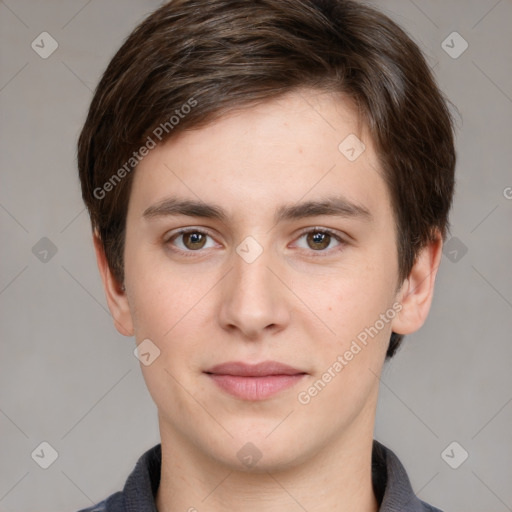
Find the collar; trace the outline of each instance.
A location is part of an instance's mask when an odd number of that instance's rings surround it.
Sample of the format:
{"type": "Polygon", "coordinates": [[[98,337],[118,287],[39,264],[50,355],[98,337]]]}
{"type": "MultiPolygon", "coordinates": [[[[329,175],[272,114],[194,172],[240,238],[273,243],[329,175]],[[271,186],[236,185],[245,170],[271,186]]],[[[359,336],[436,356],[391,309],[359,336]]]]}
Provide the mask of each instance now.
{"type": "MultiPolygon", "coordinates": [[[[380,504],[378,512],[441,512],[440,510],[429,505],[418,499],[413,492],[409,479],[403,466],[395,454],[379,442],[374,439],[372,455],[372,482],[377,499],[380,504]]],[[[155,497],[160,482],[161,460],[161,443],[146,452],[141,456],[132,472],[129,476],[122,492],[118,492],[92,508],[84,509],[78,512],[156,512],[155,497]]]]}

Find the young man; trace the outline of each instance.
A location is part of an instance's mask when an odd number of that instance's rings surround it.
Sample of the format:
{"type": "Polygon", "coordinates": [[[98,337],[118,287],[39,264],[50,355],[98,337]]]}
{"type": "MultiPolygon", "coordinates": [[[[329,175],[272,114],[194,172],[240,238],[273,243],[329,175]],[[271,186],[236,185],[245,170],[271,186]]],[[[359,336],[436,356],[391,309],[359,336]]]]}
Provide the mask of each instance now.
{"type": "Polygon", "coordinates": [[[453,193],[455,157],[450,115],[419,49],[392,20],[370,8],[349,0],[175,0],[157,10],[135,29],[112,60],[97,89],[79,141],[78,162],[83,195],[91,217],[98,264],[115,326],[123,335],[135,337],[145,381],[158,409],[161,444],[144,453],[122,490],[88,511],[332,511],[373,512],[438,510],[415,497],[403,466],[392,452],[372,439],[380,374],[386,358],[392,357],[404,336],[422,327],[429,310],[453,193]]]}

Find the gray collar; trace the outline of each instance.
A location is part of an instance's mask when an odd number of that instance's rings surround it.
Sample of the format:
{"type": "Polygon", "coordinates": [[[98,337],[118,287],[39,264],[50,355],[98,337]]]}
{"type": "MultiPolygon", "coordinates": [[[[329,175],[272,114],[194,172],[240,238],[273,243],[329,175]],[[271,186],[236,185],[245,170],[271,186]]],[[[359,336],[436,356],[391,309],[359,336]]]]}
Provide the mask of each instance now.
{"type": "MultiPolygon", "coordinates": [[[[440,510],[429,505],[418,499],[413,492],[409,479],[403,466],[395,454],[379,442],[374,440],[372,456],[372,476],[374,491],[380,504],[379,512],[441,512],[440,510]]],[[[156,512],[155,497],[160,482],[161,460],[161,446],[159,443],[141,456],[132,472],[129,476],[122,492],[116,493],[94,507],[80,510],[79,512],[156,512]]]]}

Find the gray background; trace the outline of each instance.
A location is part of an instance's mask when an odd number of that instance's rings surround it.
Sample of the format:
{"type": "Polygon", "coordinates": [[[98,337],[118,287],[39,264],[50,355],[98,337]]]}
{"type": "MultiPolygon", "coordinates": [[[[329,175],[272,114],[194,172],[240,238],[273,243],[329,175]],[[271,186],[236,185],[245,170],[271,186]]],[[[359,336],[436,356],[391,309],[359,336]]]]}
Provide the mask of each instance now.
{"type": "MultiPolygon", "coordinates": [[[[73,511],[91,504],[120,489],[141,453],[159,441],[156,410],[146,389],[133,351],[134,339],[121,337],[113,327],[95,264],[88,218],[81,201],[75,162],[75,143],[95,86],[110,58],[137,22],[161,3],[154,0],[46,0],[0,0],[1,111],[0,138],[1,179],[0,198],[1,253],[0,296],[1,319],[0,396],[0,511],[73,511]],[[30,455],[45,440],[58,452],[58,459],[45,471],[30,455]],[[45,30],[60,46],[50,57],[43,59],[30,45],[45,30]],[[46,236],[58,251],[43,253],[49,247],[46,236]]],[[[375,3],[408,30],[424,51],[444,91],[459,110],[457,185],[450,246],[443,257],[430,318],[419,332],[406,338],[405,345],[383,374],[375,437],[397,452],[409,473],[415,490],[421,498],[448,511],[485,512],[512,510],[512,444],[511,440],[512,406],[512,310],[512,187],[512,60],[512,0],[479,0],[388,0],[375,3]],[[456,30],[470,46],[458,58],[448,55],[441,43],[456,30]],[[459,443],[447,456],[440,455],[452,441],[459,443]],[[461,462],[465,449],[470,455],[456,470],[449,467],[461,462]]],[[[452,54],[461,50],[462,39],[446,40],[452,54]]]]}

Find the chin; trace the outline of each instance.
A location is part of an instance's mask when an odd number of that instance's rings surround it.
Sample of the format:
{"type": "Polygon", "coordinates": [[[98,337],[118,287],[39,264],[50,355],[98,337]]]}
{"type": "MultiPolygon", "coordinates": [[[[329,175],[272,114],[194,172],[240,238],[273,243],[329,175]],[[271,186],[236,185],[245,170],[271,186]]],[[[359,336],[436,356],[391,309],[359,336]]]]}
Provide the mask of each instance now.
{"type": "Polygon", "coordinates": [[[307,461],[310,453],[315,453],[314,447],[308,445],[290,430],[284,429],[278,435],[276,431],[272,431],[278,423],[272,421],[272,425],[269,429],[266,421],[263,429],[246,428],[243,435],[238,433],[230,443],[223,442],[217,454],[212,454],[218,461],[227,466],[232,470],[254,473],[278,472],[289,470],[307,461]]]}

